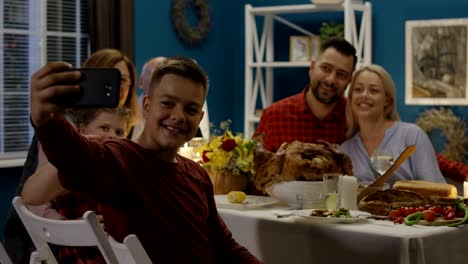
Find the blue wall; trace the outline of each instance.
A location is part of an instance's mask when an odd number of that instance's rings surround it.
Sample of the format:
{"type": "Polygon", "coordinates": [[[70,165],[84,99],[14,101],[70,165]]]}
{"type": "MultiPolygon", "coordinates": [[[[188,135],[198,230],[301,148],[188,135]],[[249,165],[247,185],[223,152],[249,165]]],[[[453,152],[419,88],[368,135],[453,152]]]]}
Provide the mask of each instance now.
{"type": "MultiPolygon", "coordinates": [[[[468,1],[462,0],[431,0],[429,1],[417,0],[400,1],[379,0],[372,1],[373,7],[373,36],[372,40],[373,44],[373,62],[384,66],[392,75],[397,86],[398,110],[403,120],[412,122],[416,120],[421,112],[435,106],[406,106],[404,102],[405,70],[405,20],[412,20],[440,19],[449,18],[459,18],[468,17],[468,1]]],[[[468,122],[468,107],[464,106],[452,106],[451,109],[459,116],[468,122]]]]}
{"type": "MultiPolygon", "coordinates": [[[[135,35],[135,56],[138,72],[146,60],[154,56],[165,56],[184,55],[196,59],[208,73],[210,80],[210,92],[208,97],[210,120],[216,124],[230,118],[233,122],[232,127],[234,131],[243,132],[244,74],[244,4],[250,3],[254,6],[304,4],[310,2],[306,0],[263,0],[223,1],[209,0],[212,12],[212,28],[206,40],[199,46],[187,47],[178,40],[170,21],[170,1],[135,1],[136,30],[135,35]]],[[[392,75],[398,88],[397,94],[399,111],[403,120],[413,122],[420,113],[431,106],[404,106],[405,59],[405,21],[409,20],[468,17],[468,1],[464,0],[375,0],[371,2],[373,6],[373,30],[372,34],[373,52],[373,62],[384,66],[392,75]]],[[[20,169],[0,169],[0,224],[10,206],[10,202],[20,174],[20,169]]],[[[278,97],[286,96],[302,89],[307,82],[307,71],[293,72],[286,71],[278,74],[277,81],[277,87],[283,87],[277,93],[278,97]]],[[[468,107],[450,107],[456,114],[468,120],[468,107]]],[[[322,15],[311,15],[310,22],[312,28],[317,27],[321,19],[327,19],[322,15]]],[[[287,44],[283,44],[276,47],[285,49],[279,54],[287,54],[287,44]]],[[[330,15],[331,20],[337,20],[336,16],[330,15]]],[[[288,33],[286,28],[284,34],[288,33]]]]}
{"type": "MultiPolygon", "coordinates": [[[[140,68],[144,61],[153,56],[161,55],[168,56],[183,54],[195,58],[206,70],[210,78],[210,92],[208,97],[210,120],[216,124],[227,119],[233,120],[232,129],[239,132],[243,132],[244,56],[244,4],[249,3],[255,6],[298,4],[304,4],[310,2],[306,0],[273,0],[267,1],[255,0],[245,1],[210,1],[212,12],[212,29],[207,38],[199,47],[188,47],[180,43],[172,27],[169,16],[170,6],[170,1],[154,1],[149,2],[137,1],[135,6],[136,18],[136,65],[140,68]]],[[[405,20],[411,20],[468,17],[468,0],[399,0],[395,1],[387,0],[371,0],[373,8],[373,30],[372,34],[373,54],[373,62],[384,66],[392,75],[397,87],[398,108],[403,120],[413,122],[421,112],[433,106],[405,106],[404,101],[405,69],[405,20]]],[[[285,70],[276,72],[275,98],[283,97],[301,90],[307,82],[306,70],[285,70]]],[[[311,30],[318,30],[321,20],[331,20],[338,21],[342,20],[342,15],[330,14],[313,14],[305,18],[299,18],[307,22],[311,30]]],[[[276,56],[282,56],[287,55],[289,42],[285,41],[276,41],[276,56]]],[[[468,121],[468,114],[467,107],[450,107],[456,114],[468,121]]],[[[279,25],[275,36],[277,40],[291,32],[279,25]]]]}
{"type": "Polygon", "coordinates": [[[206,39],[199,45],[190,47],[179,41],[171,23],[170,13],[171,1],[135,1],[136,20],[135,25],[135,36],[136,46],[135,55],[136,65],[139,72],[145,61],[154,56],[167,56],[182,55],[192,57],[200,63],[207,73],[210,81],[210,89],[208,99],[210,120],[216,123],[230,118],[234,121],[233,127],[243,127],[242,114],[237,118],[233,117],[238,115],[232,113],[243,113],[243,89],[244,85],[243,76],[244,51],[243,36],[243,1],[209,1],[212,13],[211,22],[211,29],[206,39]]]}

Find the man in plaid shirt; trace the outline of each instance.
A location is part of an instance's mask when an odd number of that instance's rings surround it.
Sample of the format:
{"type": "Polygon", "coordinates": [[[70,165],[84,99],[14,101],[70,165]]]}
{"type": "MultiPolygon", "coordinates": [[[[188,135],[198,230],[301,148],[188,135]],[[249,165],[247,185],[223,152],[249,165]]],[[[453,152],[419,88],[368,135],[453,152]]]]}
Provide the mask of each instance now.
{"type": "Polygon", "coordinates": [[[303,142],[314,142],[320,139],[333,143],[340,144],[344,141],[347,128],[345,116],[345,107],[346,101],[343,95],[351,79],[357,60],[355,48],[348,42],[341,38],[330,38],[322,43],[317,60],[312,60],[309,72],[310,84],[300,93],[281,100],[264,109],[261,119],[254,136],[262,139],[264,147],[271,151],[276,151],[283,142],[290,142],[296,140],[303,142]]]}

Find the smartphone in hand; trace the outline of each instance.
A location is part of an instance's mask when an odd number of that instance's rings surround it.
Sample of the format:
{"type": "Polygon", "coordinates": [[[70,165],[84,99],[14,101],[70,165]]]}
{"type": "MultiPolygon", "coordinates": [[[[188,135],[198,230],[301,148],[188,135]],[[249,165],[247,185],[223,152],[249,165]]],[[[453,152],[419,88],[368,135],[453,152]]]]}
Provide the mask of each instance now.
{"type": "Polygon", "coordinates": [[[80,93],[67,95],[66,97],[60,98],[59,103],[65,107],[76,108],[112,108],[118,106],[120,97],[120,87],[121,75],[119,70],[115,68],[83,68],[79,69],[73,69],[73,71],[81,71],[81,77],[78,81],[80,86],[80,93]]]}

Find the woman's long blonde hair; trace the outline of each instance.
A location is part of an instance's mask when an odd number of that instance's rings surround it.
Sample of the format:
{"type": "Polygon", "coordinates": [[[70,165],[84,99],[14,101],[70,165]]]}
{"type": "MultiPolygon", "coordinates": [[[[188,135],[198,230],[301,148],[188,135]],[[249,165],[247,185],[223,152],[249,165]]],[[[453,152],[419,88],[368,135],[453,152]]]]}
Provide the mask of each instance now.
{"type": "Polygon", "coordinates": [[[133,63],[124,53],[119,50],[115,49],[102,49],[95,52],[88,57],[81,67],[88,68],[103,68],[114,67],[118,63],[122,61],[127,65],[130,75],[130,79],[131,81],[129,89],[127,98],[123,105],[129,109],[131,113],[129,124],[129,130],[134,126],[138,119],[140,115],[140,107],[138,102],[136,82],[136,72],[135,67],[133,63]]]}
{"type": "Polygon", "coordinates": [[[358,75],[365,71],[372,72],[378,75],[382,81],[383,85],[383,89],[386,96],[389,102],[385,109],[385,119],[392,121],[395,121],[400,119],[399,115],[396,108],[396,95],[394,82],[390,75],[384,68],[380,66],[375,64],[364,66],[357,70],[354,74],[351,82],[347,99],[346,110],[346,118],[348,126],[348,129],[346,133],[346,139],[351,137],[360,130],[358,121],[352,110],[353,92],[355,84],[355,81],[358,75]]]}

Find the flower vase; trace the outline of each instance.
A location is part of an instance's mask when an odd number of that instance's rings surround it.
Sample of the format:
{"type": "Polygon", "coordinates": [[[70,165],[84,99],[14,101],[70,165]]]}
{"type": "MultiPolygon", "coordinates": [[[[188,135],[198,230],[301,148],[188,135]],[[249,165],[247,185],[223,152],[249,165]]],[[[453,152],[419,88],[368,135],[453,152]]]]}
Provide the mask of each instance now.
{"type": "Polygon", "coordinates": [[[239,174],[231,173],[224,171],[217,170],[211,177],[213,182],[214,188],[214,194],[226,194],[232,191],[242,191],[246,188],[247,184],[247,178],[243,175],[239,174]]]}

